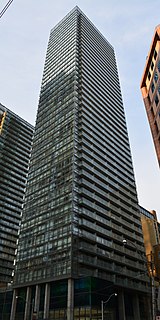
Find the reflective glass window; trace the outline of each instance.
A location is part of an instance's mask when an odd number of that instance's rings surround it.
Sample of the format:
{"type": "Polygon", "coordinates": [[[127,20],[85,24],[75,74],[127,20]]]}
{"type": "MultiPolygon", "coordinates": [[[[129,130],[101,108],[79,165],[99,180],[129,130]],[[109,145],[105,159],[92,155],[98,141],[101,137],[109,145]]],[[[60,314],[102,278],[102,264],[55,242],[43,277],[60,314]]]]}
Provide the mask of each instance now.
{"type": "Polygon", "coordinates": [[[157,83],[158,79],[158,74],[159,73],[155,72],[154,77],[155,82],[157,83]]]}

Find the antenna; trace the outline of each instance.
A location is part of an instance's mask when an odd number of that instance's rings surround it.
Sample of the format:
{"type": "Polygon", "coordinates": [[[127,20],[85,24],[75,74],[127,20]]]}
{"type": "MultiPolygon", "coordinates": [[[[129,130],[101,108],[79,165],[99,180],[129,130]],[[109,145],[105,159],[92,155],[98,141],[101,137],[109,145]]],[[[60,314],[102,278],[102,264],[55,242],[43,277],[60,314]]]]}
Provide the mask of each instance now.
{"type": "Polygon", "coordinates": [[[13,1],[14,0],[9,0],[0,13],[0,19],[2,17],[10,5],[13,1]]]}

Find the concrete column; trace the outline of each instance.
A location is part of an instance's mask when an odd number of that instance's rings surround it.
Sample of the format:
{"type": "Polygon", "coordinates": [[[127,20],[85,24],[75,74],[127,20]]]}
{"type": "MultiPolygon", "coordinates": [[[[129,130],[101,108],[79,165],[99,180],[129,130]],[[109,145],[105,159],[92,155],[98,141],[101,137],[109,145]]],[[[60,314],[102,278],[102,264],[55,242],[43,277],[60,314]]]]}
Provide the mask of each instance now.
{"type": "Polygon", "coordinates": [[[123,291],[122,291],[118,293],[118,304],[119,316],[119,320],[126,320],[125,309],[124,295],[123,291]]]}
{"type": "Polygon", "coordinates": [[[153,320],[152,313],[151,299],[151,297],[147,297],[146,299],[146,303],[148,307],[147,311],[148,315],[148,319],[151,320],[153,320]]]}
{"type": "Polygon", "coordinates": [[[33,310],[35,314],[36,312],[36,319],[38,319],[39,310],[40,298],[40,286],[38,285],[36,285],[35,300],[34,309],[33,310]]]}
{"type": "Polygon", "coordinates": [[[74,320],[74,280],[72,279],[68,279],[68,289],[67,304],[67,320],[74,320]]]}
{"type": "Polygon", "coordinates": [[[139,299],[138,294],[135,294],[133,297],[133,308],[134,320],[141,320],[140,317],[139,301],[139,299]]]}
{"type": "Polygon", "coordinates": [[[29,287],[27,287],[26,299],[25,308],[24,320],[28,320],[29,318],[31,306],[31,288],[29,287]]]}
{"type": "Polygon", "coordinates": [[[48,283],[46,283],[45,288],[45,293],[44,308],[44,316],[43,314],[44,319],[47,319],[49,316],[49,311],[50,297],[50,284],[48,283]]]}
{"type": "Polygon", "coordinates": [[[10,318],[10,320],[15,320],[16,309],[17,303],[17,298],[16,297],[18,296],[18,292],[17,289],[14,289],[13,293],[12,304],[10,318]]]}
{"type": "Polygon", "coordinates": [[[158,286],[158,294],[157,305],[159,311],[160,309],[160,286],[158,286]]]}

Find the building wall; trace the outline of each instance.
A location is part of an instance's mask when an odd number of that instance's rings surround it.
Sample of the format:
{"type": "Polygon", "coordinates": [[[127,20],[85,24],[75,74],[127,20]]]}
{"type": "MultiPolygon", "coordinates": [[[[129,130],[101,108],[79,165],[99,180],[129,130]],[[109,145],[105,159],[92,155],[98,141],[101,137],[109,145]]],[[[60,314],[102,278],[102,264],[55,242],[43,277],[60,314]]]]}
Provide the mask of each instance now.
{"type": "Polygon", "coordinates": [[[78,218],[76,217],[78,209],[77,204],[77,181],[78,177],[76,169],[78,160],[76,153],[76,137],[77,133],[76,116],[78,105],[78,73],[77,50],[77,12],[73,12],[66,21],[51,33],[48,48],[43,78],[33,144],[33,149],[29,172],[28,187],[26,191],[26,199],[23,213],[22,230],[20,237],[16,278],[18,284],[56,278],[70,276],[72,272],[72,266],[71,262],[72,250],[71,242],[78,218]]]}
{"type": "Polygon", "coordinates": [[[142,215],[141,218],[142,223],[142,227],[144,239],[145,248],[147,256],[150,252],[154,250],[154,246],[158,244],[159,242],[158,232],[157,225],[157,220],[153,218],[155,217],[152,214],[152,219],[148,217],[142,215]]]}
{"type": "Polygon", "coordinates": [[[14,262],[16,253],[17,243],[21,219],[22,209],[26,184],[31,147],[33,132],[33,127],[22,119],[0,104],[0,210],[1,214],[0,221],[0,287],[10,282],[13,277],[14,262]]]}
{"type": "Polygon", "coordinates": [[[159,300],[160,294],[159,280],[160,278],[160,242],[159,223],[157,220],[157,215],[155,211],[154,210],[150,211],[147,210],[141,207],[140,206],[141,218],[142,226],[146,256],[147,260],[148,274],[150,278],[152,290],[152,307],[153,313],[159,315],[160,313],[160,298],[159,300]]]}
{"type": "Polygon", "coordinates": [[[155,30],[150,49],[146,62],[146,63],[143,74],[141,84],[141,90],[144,103],[146,110],[151,131],[156,152],[158,161],[160,165],[160,25],[158,25],[155,30]]]}
{"type": "Polygon", "coordinates": [[[150,211],[147,210],[141,207],[140,206],[141,218],[142,226],[144,242],[146,254],[149,265],[149,269],[152,274],[154,274],[155,279],[160,277],[160,271],[159,273],[160,265],[160,253],[159,255],[160,249],[160,238],[159,227],[159,223],[157,219],[157,215],[155,211],[154,210],[150,211]]]}
{"type": "Polygon", "coordinates": [[[11,309],[12,301],[13,290],[12,290],[8,288],[1,287],[0,290],[0,319],[5,320],[3,319],[7,320],[11,319],[10,318],[11,309]]]}

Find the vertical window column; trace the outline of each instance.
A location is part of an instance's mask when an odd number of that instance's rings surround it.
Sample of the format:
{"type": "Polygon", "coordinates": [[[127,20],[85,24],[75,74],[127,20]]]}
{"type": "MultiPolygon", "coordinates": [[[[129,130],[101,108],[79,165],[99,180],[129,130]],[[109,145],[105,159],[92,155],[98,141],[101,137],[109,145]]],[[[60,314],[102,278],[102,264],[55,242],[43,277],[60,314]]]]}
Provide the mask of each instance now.
{"type": "Polygon", "coordinates": [[[44,319],[48,319],[49,313],[49,309],[50,295],[50,284],[48,283],[46,283],[45,288],[45,293],[44,308],[44,319]]]}
{"type": "Polygon", "coordinates": [[[29,318],[30,311],[31,307],[31,287],[27,287],[26,301],[25,305],[25,309],[24,320],[28,320],[29,318]]]}

